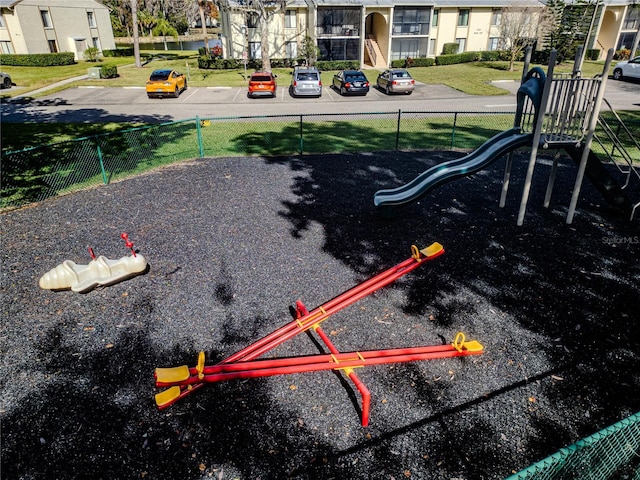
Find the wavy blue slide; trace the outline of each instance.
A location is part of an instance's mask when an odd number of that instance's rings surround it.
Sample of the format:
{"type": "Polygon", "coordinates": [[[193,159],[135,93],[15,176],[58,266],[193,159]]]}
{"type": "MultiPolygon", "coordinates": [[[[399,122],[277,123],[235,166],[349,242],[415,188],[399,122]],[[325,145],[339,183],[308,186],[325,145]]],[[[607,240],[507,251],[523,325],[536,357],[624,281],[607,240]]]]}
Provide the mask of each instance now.
{"type": "Polygon", "coordinates": [[[520,128],[514,128],[502,132],[489,139],[475,151],[461,158],[433,166],[405,185],[394,189],[380,190],[374,194],[374,206],[379,207],[390,207],[404,205],[416,201],[434,188],[446,182],[470,175],[488,166],[506,154],[520,147],[531,146],[533,138],[532,134],[522,134],[520,128]]]}

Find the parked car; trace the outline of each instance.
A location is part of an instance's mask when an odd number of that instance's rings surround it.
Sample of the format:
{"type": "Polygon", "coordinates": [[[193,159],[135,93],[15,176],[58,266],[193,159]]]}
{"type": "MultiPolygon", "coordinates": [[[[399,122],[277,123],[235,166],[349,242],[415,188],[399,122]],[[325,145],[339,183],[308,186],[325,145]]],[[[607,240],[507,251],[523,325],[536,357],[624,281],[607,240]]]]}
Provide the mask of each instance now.
{"type": "Polygon", "coordinates": [[[13,84],[10,75],[6,73],[0,72],[0,88],[11,88],[13,84]]]}
{"type": "Polygon", "coordinates": [[[318,98],[322,96],[322,83],[320,73],[316,67],[295,67],[292,77],[291,84],[289,88],[289,92],[292,97],[303,96],[314,96],[318,98]]]}
{"type": "Polygon", "coordinates": [[[411,94],[415,87],[415,82],[411,75],[407,70],[401,69],[388,69],[378,75],[376,82],[378,89],[383,90],[388,96],[392,93],[400,93],[411,94]]]}
{"type": "Polygon", "coordinates": [[[270,96],[275,98],[277,93],[277,86],[276,75],[270,72],[254,72],[250,77],[248,85],[248,97],[253,98],[257,96],[270,96]]]}
{"type": "Polygon", "coordinates": [[[159,70],[154,70],[151,74],[149,79],[146,83],[146,90],[148,98],[156,97],[160,98],[170,96],[177,98],[179,97],[180,93],[187,89],[187,81],[184,75],[174,70],[166,69],[159,70]]]}
{"type": "Polygon", "coordinates": [[[613,74],[613,78],[617,80],[621,80],[624,78],[631,78],[640,79],[640,55],[628,61],[622,61],[617,63],[614,68],[613,74]]]}
{"type": "Polygon", "coordinates": [[[369,91],[370,85],[365,75],[361,71],[351,70],[342,70],[333,77],[332,87],[340,92],[341,95],[354,94],[366,95],[369,91]]]}

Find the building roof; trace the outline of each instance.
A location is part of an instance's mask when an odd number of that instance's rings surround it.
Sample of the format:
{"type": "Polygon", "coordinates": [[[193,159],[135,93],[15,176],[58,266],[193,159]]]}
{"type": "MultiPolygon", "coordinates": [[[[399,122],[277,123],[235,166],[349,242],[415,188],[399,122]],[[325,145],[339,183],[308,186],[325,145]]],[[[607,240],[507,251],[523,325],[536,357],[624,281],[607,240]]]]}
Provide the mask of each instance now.
{"type": "Polygon", "coordinates": [[[97,8],[95,7],[108,8],[98,0],[0,0],[0,7],[7,8],[13,8],[18,4],[23,3],[26,5],[35,5],[43,7],[63,6],[64,7],[90,7],[97,8]]]}

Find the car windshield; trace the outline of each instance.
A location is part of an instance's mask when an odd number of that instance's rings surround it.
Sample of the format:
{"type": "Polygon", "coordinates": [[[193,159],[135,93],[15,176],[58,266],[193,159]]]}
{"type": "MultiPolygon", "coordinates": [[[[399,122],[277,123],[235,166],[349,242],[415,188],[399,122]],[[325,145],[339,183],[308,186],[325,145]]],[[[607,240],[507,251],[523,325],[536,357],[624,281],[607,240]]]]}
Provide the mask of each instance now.
{"type": "Polygon", "coordinates": [[[255,75],[251,77],[250,81],[255,82],[269,82],[271,81],[271,77],[267,75],[255,75]]]}
{"type": "Polygon", "coordinates": [[[166,80],[168,79],[171,72],[169,71],[155,71],[151,74],[150,79],[152,81],[161,81],[166,80]]]}

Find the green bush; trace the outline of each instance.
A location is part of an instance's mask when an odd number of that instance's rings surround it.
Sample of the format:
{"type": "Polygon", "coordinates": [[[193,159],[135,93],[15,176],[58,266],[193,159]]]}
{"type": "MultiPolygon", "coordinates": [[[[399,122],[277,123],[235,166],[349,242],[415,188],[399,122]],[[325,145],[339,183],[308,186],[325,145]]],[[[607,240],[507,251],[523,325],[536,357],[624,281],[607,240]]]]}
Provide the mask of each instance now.
{"type": "Polygon", "coordinates": [[[0,54],[0,64],[5,65],[17,66],[38,67],[53,66],[72,65],[76,63],[72,52],[62,52],[60,53],[36,54],[0,54]]]}
{"type": "Polygon", "coordinates": [[[484,51],[478,52],[479,56],[480,61],[497,61],[501,59],[503,52],[499,51],[495,50],[497,51],[484,51]]]}
{"type": "Polygon", "coordinates": [[[100,51],[97,47],[88,47],[83,53],[84,58],[86,61],[93,62],[97,62],[100,51]]]}
{"type": "Polygon", "coordinates": [[[412,66],[415,67],[427,67],[434,66],[436,62],[434,58],[413,58],[413,61],[412,66]]]}
{"type": "Polygon", "coordinates": [[[101,69],[100,74],[100,78],[114,78],[118,77],[117,68],[117,66],[112,64],[105,64],[100,67],[101,69]]]}
{"type": "Polygon", "coordinates": [[[102,51],[103,57],[123,57],[134,56],[134,47],[127,47],[125,48],[107,49],[102,51]]]}
{"type": "Polygon", "coordinates": [[[355,60],[351,61],[344,60],[342,61],[317,61],[315,65],[320,71],[345,70],[349,70],[351,69],[356,70],[360,69],[360,62],[355,60]]]}
{"type": "Polygon", "coordinates": [[[586,54],[585,56],[587,60],[591,60],[595,61],[599,59],[601,53],[601,49],[587,49],[586,54]]]}
{"type": "Polygon", "coordinates": [[[442,65],[448,65],[473,62],[478,60],[480,56],[479,56],[478,52],[463,52],[465,53],[446,55],[441,55],[436,57],[436,64],[441,66],[442,65]]]}
{"type": "Polygon", "coordinates": [[[459,49],[459,47],[458,43],[446,43],[443,45],[443,49],[442,54],[444,55],[448,55],[457,54],[459,49]]]}

